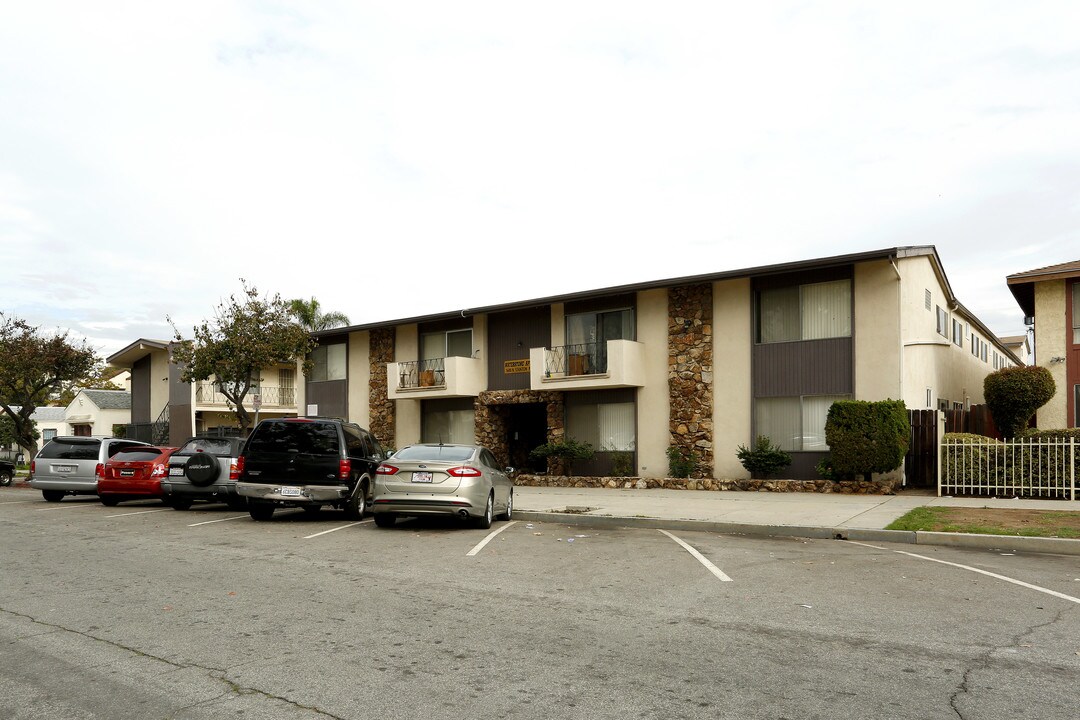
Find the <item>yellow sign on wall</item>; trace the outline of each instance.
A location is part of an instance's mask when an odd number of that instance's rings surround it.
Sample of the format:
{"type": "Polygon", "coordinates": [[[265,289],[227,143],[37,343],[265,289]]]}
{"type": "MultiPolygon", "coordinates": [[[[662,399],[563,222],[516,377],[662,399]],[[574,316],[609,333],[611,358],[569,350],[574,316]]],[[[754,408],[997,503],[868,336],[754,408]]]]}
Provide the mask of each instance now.
{"type": "Polygon", "coordinates": [[[512,360],[504,362],[504,374],[530,373],[530,359],[525,359],[523,360],[512,360]]]}

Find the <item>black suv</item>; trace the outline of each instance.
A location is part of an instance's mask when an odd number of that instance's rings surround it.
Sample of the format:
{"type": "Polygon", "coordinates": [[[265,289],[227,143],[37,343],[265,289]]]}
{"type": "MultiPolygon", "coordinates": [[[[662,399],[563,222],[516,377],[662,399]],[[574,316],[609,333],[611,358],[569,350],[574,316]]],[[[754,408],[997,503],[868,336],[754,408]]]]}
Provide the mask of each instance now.
{"type": "Polygon", "coordinates": [[[277,507],[300,507],[313,512],[326,505],[345,510],[349,518],[358,520],[363,517],[372,492],[375,469],[387,457],[372,434],[355,424],[336,419],[304,418],[267,419],[260,422],[249,436],[240,459],[240,474],[236,489],[239,495],[246,497],[251,518],[261,521],[270,519],[277,507]]]}

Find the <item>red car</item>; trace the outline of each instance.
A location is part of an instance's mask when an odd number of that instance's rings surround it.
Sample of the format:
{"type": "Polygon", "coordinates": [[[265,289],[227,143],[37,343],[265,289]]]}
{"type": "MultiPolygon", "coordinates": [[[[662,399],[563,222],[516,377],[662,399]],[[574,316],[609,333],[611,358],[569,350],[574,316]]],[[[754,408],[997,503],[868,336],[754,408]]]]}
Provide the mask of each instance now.
{"type": "Polygon", "coordinates": [[[102,503],[107,506],[113,506],[123,500],[154,498],[161,498],[161,480],[168,477],[168,459],[178,448],[172,447],[139,446],[129,448],[114,455],[106,462],[97,483],[97,492],[102,503]]]}

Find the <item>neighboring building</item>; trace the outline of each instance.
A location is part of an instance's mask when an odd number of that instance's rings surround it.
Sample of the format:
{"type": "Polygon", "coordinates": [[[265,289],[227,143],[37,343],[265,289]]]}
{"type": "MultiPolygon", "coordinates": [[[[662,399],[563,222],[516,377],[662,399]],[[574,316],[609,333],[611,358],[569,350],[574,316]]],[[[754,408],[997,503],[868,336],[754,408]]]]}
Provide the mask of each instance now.
{"type": "MultiPolygon", "coordinates": [[[[239,428],[227,401],[214,381],[187,383],[180,380],[180,367],[170,361],[170,341],[140,339],[106,359],[109,364],[129,370],[132,402],[127,436],[145,441],[178,445],[194,434],[238,435],[239,428]]],[[[259,417],[280,416],[296,416],[300,401],[296,378],[298,371],[296,366],[283,366],[262,371],[260,385],[249,392],[245,406],[255,418],[254,399],[259,398],[259,417]]]]}
{"type": "Polygon", "coordinates": [[[632,454],[635,473],[649,478],[667,475],[669,446],[693,449],[713,478],[747,477],[736,457],[737,447],[765,434],[794,455],[788,477],[814,478],[816,464],[825,456],[824,425],[829,406],[836,399],[903,399],[909,408],[956,408],[981,403],[983,378],[995,368],[1018,364],[1021,360],[956,299],[933,246],[899,248],[606,288],[533,300],[316,332],[315,369],[304,385],[304,413],[342,417],[369,427],[385,445],[396,447],[419,441],[480,442],[490,447],[502,463],[529,469],[528,451],[549,440],[567,436],[591,443],[599,452],[589,466],[575,464],[577,472],[606,474],[620,455],[632,454]]]}
{"type": "MultiPolygon", "coordinates": [[[[38,407],[30,417],[35,422],[39,435],[36,447],[32,449],[35,456],[47,441],[58,435],[68,434],[65,418],[66,408],[60,407],[38,407]]],[[[27,448],[20,448],[13,445],[0,448],[0,457],[7,459],[14,459],[21,454],[25,456],[27,448]]],[[[18,412],[20,406],[13,406],[13,410],[18,412]]],[[[0,414],[5,412],[1,407],[0,414]]]]}
{"type": "Polygon", "coordinates": [[[79,436],[113,436],[115,427],[129,424],[131,415],[131,393],[120,390],[102,390],[84,389],[79,391],[65,410],[64,419],[66,432],[60,434],[79,436]]]}
{"type": "Polygon", "coordinates": [[[1004,336],[999,338],[1002,344],[1007,348],[1012,351],[1023,364],[1031,364],[1032,350],[1030,338],[1028,334],[1014,336],[1004,336]]]}
{"type": "Polygon", "coordinates": [[[1034,341],[1033,364],[1048,368],[1057,384],[1057,394],[1037,412],[1037,426],[1043,429],[1080,427],[1080,261],[1073,261],[1007,276],[1007,283],[1023,312],[1034,324],[1034,341]]]}

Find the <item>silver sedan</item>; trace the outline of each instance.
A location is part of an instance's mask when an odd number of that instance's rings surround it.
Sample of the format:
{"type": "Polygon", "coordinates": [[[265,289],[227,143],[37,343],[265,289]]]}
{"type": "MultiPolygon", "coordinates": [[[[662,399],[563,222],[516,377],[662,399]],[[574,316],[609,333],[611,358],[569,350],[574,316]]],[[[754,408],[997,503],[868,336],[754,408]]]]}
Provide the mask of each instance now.
{"type": "Polygon", "coordinates": [[[508,476],[514,468],[501,468],[490,451],[482,446],[455,444],[421,444],[403,447],[377,468],[372,506],[375,523],[381,527],[392,526],[397,516],[454,515],[485,529],[490,527],[494,516],[509,520],[513,510],[513,482],[508,476]]]}

